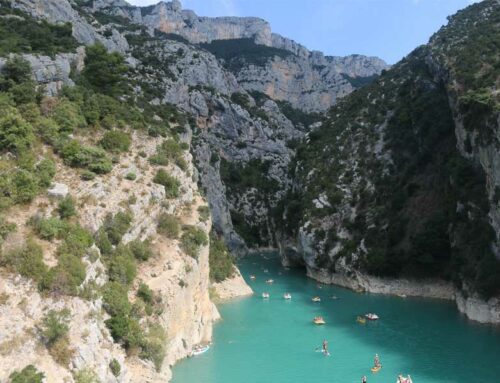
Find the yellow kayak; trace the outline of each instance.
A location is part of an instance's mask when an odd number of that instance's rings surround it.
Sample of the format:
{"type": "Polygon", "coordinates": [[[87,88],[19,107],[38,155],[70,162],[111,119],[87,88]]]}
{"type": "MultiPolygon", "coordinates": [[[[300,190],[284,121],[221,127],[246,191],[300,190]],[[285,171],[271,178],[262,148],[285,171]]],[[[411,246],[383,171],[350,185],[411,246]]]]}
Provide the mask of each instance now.
{"type": "Polygon", "coordinates": [[[366,319],[362,317],[358,316],[357,318],[357,322],[361,324],[365,324],[366,323],[366,319]]]}
{"type": "Polygon", "coordinates": [[[376,367],[372,367],[371,370],[373,372],[378,372],[382,367],[383,366],[378,366],[376,367]]]}

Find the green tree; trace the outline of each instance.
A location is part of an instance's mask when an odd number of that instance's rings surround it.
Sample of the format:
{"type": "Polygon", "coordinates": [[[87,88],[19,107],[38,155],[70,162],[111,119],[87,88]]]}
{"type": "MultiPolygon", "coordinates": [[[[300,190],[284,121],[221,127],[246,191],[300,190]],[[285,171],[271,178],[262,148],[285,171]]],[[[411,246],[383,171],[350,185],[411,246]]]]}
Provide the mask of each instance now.
{"type": "Polygon", "coordinates": [[[45,341],[49,346],[53,344],[58,340],[63,337],[67,335],[69,328],[68,324],[70,313],[68,309],[63,309],[58,311],[54,310],[50,310],[43,318],[41,328],[43,337],[45,341]]]}
{"type": "Polygon", "coordinates": [[[31,146],[34,140],[33,128],[29,123],[25,121],[16,109],[12,108],[8,108],[3,110],[0,116],[0,150],[9,150],[18,153],[21,151],[26,150],[31,146]]]}
{"type": "Polygon", "coordinates": [[[83,77],[93,89],[97,92],[103,93],[110,96],[118,95],[125,92],[126,87],[125,78],[128,68],[124,60],[123,56],[116,52],[108,53],[106,49],[101,43],[86,48],[85,68],[82,73],[83,77]]]}

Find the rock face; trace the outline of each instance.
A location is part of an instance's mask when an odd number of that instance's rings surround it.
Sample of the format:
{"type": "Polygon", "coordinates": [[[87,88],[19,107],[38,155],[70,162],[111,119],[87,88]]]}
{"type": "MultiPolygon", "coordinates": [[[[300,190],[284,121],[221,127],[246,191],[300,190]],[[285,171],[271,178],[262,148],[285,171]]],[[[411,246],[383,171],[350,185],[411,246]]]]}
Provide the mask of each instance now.
{"type": "Polygon", "coordinates": [[[239,270],[235,270],[234,275],[230,278],[218,283],[213,283],[212,287],[214,290],[217,299],[221,301],[226,301],[231,299],[243,297],[248,296],[253,294],[252,289],[247,285],[242,276],[239,270]]]}
{"type": "Polygon", "coordinates": [[[273,48],[290,54],[283,58],[271,55],[264,65],[244,64],[241,70],[233,71],[242,87],[250,91],[258,91],[266,94],[273,99],[290,102],[294,107],[310,111],[323,111],[336,103],[337,99],[346,95],[359,86],[353,79],[370,79],[389,67],[380,58],[355,55],[344,57],[326,57],[320,52],[312,52],[294,41],[271,32],[270,24],[261,19],[245,17],[199,17],[193,11],[182,10],[180,2],[161,2],[156,5],[140,9],[117,2],[94,2],[94,9],[125,17],[134,23],[145,25],[153,35],[154,30],[181,36],[193,44],[217,42],[218,41],[251,40],[256,46],[273,48]]]}

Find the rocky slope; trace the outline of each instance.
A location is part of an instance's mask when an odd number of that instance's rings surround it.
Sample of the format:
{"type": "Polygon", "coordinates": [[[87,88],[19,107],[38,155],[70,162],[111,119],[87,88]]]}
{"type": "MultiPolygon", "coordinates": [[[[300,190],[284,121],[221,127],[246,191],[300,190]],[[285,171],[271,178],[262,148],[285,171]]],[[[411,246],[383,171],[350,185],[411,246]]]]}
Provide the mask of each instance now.
{"type": "Polygon", "coordinates": [[[500,2],[493,0],[473,5],[451,17],[449,23],[433,36],[428,44],[417,49],[367,87],[347,97],[330,111],[321,128],[309,133],[305,142],[298,150],[294,170],[296,182],[293,191],[284,203],[282,254],[288,262],[304,263],[310,276],[376,292],[381,290],[366,281],[365,274],[385,277],[384,284],[396,286],[389,278],[431,278],[448,280],[456,289],[453,294],[460,308],[472,318],[482,321],[499,323],[500,265],[498,250],[498,176],[497,172],[499,119],[498,80],[498,51],[500,2]]]}

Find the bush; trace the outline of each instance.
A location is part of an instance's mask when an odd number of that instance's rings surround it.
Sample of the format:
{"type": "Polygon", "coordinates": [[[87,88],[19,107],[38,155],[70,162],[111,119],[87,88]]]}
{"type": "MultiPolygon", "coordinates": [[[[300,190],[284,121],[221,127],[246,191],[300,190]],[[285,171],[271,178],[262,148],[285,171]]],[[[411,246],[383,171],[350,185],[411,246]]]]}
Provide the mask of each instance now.
{"type": "Polygon", "coordinates": [[[49,159],[48,159],[44,159],[38,163],[36,167],[36,172],[39,179],[39,186],[45,188],[49,187],[56,172],[55,162],[49,159]]]}
{"type": "Polygon", "coordinates": [[[178,165],[181,169],[186,170],[187,165],[183,157],[184,151],[183,147],[176,141],[172,139],[167,139],[162,144],[157,147],[155,155],[150,157],[150,161],[152,164],[161,165],[165,166],[172,162],[178,165]]]}
{"type": "Polygon", "coordinates": [[[91,171],[97,174],[104,174],[110,172],[112,169],[112,163],[105,151],[99,148],[84,146],[75,140],[71,140],[63,145],[60,151],[60,154],[63,159],[65,164],[74,167],[86,168],[91,171]]]}
{"type": "Polygon", "coordinates": [[[43,252],[41,247],[32,240],[29,239],[25,246],[11,251],[6,254],[1,256],[1,264],[8,267],[13,271],[25,277],[33,279],[36,281],[41,279],[45,274],[47,270],[47,267],[43,261],[43,252]]]}
{"type": "Polygon", "coordinates": [[[120,316],[124,317],[129,315],[131,308],[127,293],[127,288],[121,284],[117,282],[108,282],[105,286],[103,296],[103,305],[107,313],[113,317],[116,316],[120,316]]]}
{"type": "Polygon", "coordinates": [[[44,381],[45,375],[37,370],[34,365],[29,365],[25,367],[19,372],[15,370],[9,377],[11,383],[41,383],[44,381]]]}
{"type": "Polygon", "coordinates": [[[51,310],[47,313],[42,320],[41,329],[41,333],[45,343],[49,347],[54,344],[58,340],[66,336],[69,331],[68,323],[69,319],[70,313],[68,309],[64,309],[57,311],[51,310]]]}
{"type": "Polygon", "coordinates": [[[48,349],[49,353],[56,362],[62,366],[67,367],[69,364],[73,355],[74,350],[71,349],[69,340],[67,336],[65,336],[60,338],[51,345],[48,349]]]}
{"type": "Polygon", "coordinates": [[[121,370],[121,366],[119,362],[115,359],[114,359],[110,362],[109,367],[114,376],[117,377],[120,375],[121,370]]]}
{"type": "Polygon", "coordinates": [[[83,170],[80,176],[82,180],[89,181],[95,179],[96,175],[97,174],[91,171],[85,170],[83,170]]]}
{"type": "Polygon", "coordinates": [[[198,258],[200,248],[208,244],[208,240],[206,235],[204,231],[194,226],[187,226],[183,228],[183,233],[181,239],[181,247],[184,251],[187,254],[194,258],[198,258]]]}
{"type": "Polygon", "coordinates": [[[57,210],[59,215],[61,219],[64,219],[69,218],[76,215],[76,210],[73,198],[70,196],[68,196],[59,202],[57,210]]]}
{"type": "Polygon", "coordinates": [[[79,108],[76,104],[72,102],[67,99],[63,98],[56,105],[52,112],[52,117],[59,127],[60,132],[69,134],[74,132],[75,129],[82,128],[86,126],[86,121],[79,108]]]}
{"type": "Polygon", "coordinates": [[[160,371],[166,353],[165,346],[167,342],[167,339],[165,331],[160,324],[151,324],[146,335],[145,336],[141,345],[142,349],[140,356],[145,359],[151,360],[154,364],[157,371],[160,371]]]}
{"type": "Polygon", "coordinates": [[[86,275],[86,268],[81,259],[74,255],[65,253],[60,255],[57,266],[54,267],[49,270],[41,281],[39,286],[40,290],[46,290],[58,295],[69,295],[76,296],[78,293],[78,287],[84,282],[86,275]]]}
{"type": "Polygon", "coordinates": [[[100,383],[100,381],[97,375],[94,371],[87,367],[78,371],[74,374],[74,377],[75,383],[100,383]]]}
{"type": "Polygon", "coordinates": [[[226,279],[231,277],[234,273],[234,262],[233,258],[222,239],[217,239],[213,233],[210,237],[209,266],[210,270],[210,279],[216,282],[220,282],[226,279]]]}
{"type": "Polygon", "coordinates": [[[30,219],[30,223],[33,227],[36,234],[42,239],[51,241],[56,238],[61,238],[62,233],[67,229],[66,223],[62,221],[58,218],[45,218],[33,217],[30,219]]]}
{"type": "Polygon", "coordinates": [[[32,126],[27,122],[23,118],[15,108],[5,108],[0,116],[0,150],[7,150],[19,153],[30,148],[34,141],[34,135],[32,126]]]}
{"type": "Polygon", "coordinates": [[[106,217],[103,226],[109,240],[113,245],[117,245],[121,241],[122,237],[129,229],[131,225],[133,218],[132,214],[129,210],[125,212],[118,212],[114,217],[109,213],[106,217]]]}
{"type": "Polygon", "coordinates": [[[160,168],[154,178],[153,182],[164,186],[167,198],[177,198],[179,195],[180,182],[176,178],[171,176],[164,170],[160,168]]]}
{"type": "Polygon", "coordinates": [[[150,246],[150,242],[147,240],[143,241],[135,240],[129,243],[128,246],[134,257],[136,259],[139,261],[145,261],[149,259],[152,255],[152,251],[150,246]]]}
{"type": "Polygon", "coordinates": [[[129,135],[123,132],[117,130],[113,130],[105,133],[100,143],[103,148],[111,152],[116,153],[126,152],[129,150],[131,143],[131,139],[129,135]]]}
{"type": "Polygon", "coordinates": [[[115,250],[112,255],[109,264],[109,268],[108,273],[110,281],[118,282],[124,285],[130,285],[133,281],[137,274],[135,259],[133,257],[130,251],[124,245],[119,245],[115,250]]]}
{"type": "Polygon", "coordinates": [[[18,169],[14,174],[11,181],[12,183],[13,194],[13,198],[16,203],[29,203],[35,198],[39,191],[38,180],[34,174],[26,170],[22,169],[18,169]]]}
{"type": "Polygon", "coordinates": [[[95,242],[100,251],[102,255],[106,256],[111,254],[113,250],[113,246],[104,228],[100,228],[96,234],[95,242]]]}
{"type": "Polygon", "coordinates": [[[127,180],[134,181],[136,178],[136,174],[134,172],[131,172],[127,173],[125,177],[127,180]]]}
{"type": "Polygon", "coordinates": [[[143,300],[146,304],[152,304],[153,302],[154,294],[147,284],[143,283],[141,283],[137,291],[137,296],[143,300]]]}
{"type": "Polygon", "coordinates": [[[59,247],[57,251],[58,255],[66,253],[79,257],[83,256],[88,248],[93,244],[93,238],[91,234],[87,230],[83,228],[78,224],[74,225],[69,225],[63,234],[64,241],[59,247]]]}
{"type": "Polygon", "coordinates": [[[167,237],[171,239],[177,239],[180,233],[180,225],[178,219],[173,215],[165,213],[162,213],[159,218],[157,229],[158,233],[167,237]]]}

